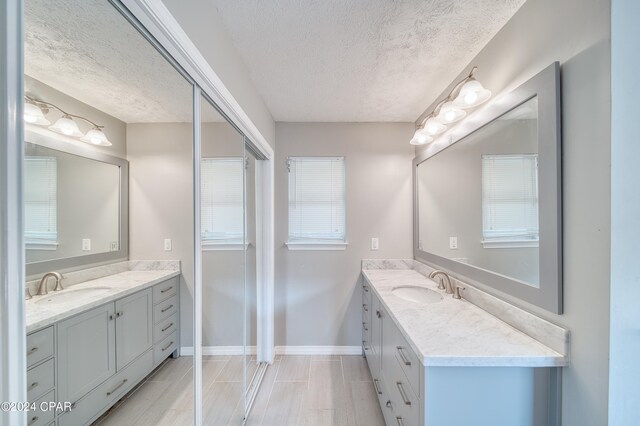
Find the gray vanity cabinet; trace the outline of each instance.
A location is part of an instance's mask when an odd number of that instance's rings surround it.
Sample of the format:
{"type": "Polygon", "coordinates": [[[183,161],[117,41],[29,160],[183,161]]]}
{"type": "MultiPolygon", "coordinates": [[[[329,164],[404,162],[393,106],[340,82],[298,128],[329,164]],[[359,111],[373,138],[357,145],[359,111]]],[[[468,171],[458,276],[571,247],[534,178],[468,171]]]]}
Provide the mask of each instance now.
{"type": "Polygon", "coordinates": [[[152,288],[128,296],[115,302],[116,344],[116,365],[118,372],[120,370],[152,347],[153,342],[152,333],[153,316],[152,288]]]}
{"type": "Polygon", "coordinates": [[[57,327],[59,393],[58,400],[74,402],[115,374],[116,370],[115,337],[115,303],[111,303],[98,307],[60,322],[57,327]]]}

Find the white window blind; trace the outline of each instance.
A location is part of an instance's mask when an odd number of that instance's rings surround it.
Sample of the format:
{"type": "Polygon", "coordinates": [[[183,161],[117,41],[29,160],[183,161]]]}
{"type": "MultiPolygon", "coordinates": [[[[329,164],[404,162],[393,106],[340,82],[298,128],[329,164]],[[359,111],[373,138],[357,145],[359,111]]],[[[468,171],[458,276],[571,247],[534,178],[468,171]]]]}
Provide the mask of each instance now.
{"type": "Polygon", "coordinates": [[[24,197],[25,243],[30,244],[57,245],[57,161],[55,157],[25,157],[24,166],[24,197]]]}
{"type": "Polygon", "coordinates": [[[345,228],[345,162],[344,157],[290,157],[288,161],[289,175],[289,242],[345,242],[346,237],[345,228]]]}
{"type": "Polygon", "coordinates": [[[243,157],[227,157],[223,158],[210,158],[202,159],[201,168],[201,235],[203,243],[243,243],[244,225],[244,186],[243,182],[244,162],[243,157]]]}
{"type": "Polygon", "coordinates": [[[524,241],[528,240],[537,241],[539,237],[538,212],[538,167],[536,154],[522,154],[518,155],[482,155],[482,170],[483,236],[486,241],[524,241]]]}

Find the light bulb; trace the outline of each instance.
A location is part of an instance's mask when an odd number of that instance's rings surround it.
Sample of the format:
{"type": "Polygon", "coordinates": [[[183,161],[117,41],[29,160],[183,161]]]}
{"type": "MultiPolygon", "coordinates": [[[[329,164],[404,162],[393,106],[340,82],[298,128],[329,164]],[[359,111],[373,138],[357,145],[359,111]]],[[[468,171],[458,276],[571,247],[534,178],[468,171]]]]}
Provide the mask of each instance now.
{"type": "Polygon", "coordinates": [[[461,108],[471,108],[481,104],[488,100],[491,96],[491,92],[483,87],[477,80],[473,79],[468,81],[462,86],[458,95],[453,102],[454,105],[461,108]]]}
{"type": "Polygon", "coordinates": [[[425,129],[418,129],[414,134],[413,138],[411,139],[410,144],[415,145],[423,145],[429,143],[433,141],[433,138],[426,133],[425,129]]]}
{"type": "Polygon", "coordinates": [[[444,117],[447,122],[450,122],[454,120],[456,116],[454,111],[448,111],[446,113],[445,111],[444,117]]]}
{"type": "Polygon", "coordinates": [[[93,145],[102,146],[112,146],[112,143],[108,140],[106,136],[100,127],[95,127],[88,131],[87,134],[80,139],[81,141],[89,143],[93,145]]]}
{"type": "Polygon", "coordinates": [[[25,122],[32,124],[45,125],[49,125],[50,123],[44,116],[42,109],[35,104],[29,101],[24,104],[24,110],[23,117],[25,122]]]}
{"type": "Polygon", "coordinates": [[[466,112],[460,108],[454,105],[452,101],[447,101],[441,106],[437,117],[438,121],[442,122],[446,124],[450,124],[456,122],[460,120],[466,116],[466,112]]]}
{"type": "Polygon", "coordinates": [[[468,105],[474,104],[477,100],[478,99],[478,95],[477,92],[473,91],[475,92],[470,92],[465,95],[464,98],[465,103],[468,105]]]}
{"type": "Polygon", "coordinates": [[[81,137],[83,134],[79,129],[76,123],[72,120],[70,116],[66,115],[56,121],[49,129],[55,132],[63,134],[67,136],[81,137]]]}
{"type": "Polygon", "coordinates": [[[424,128],[429,135],[436,135],[441,133],[445,131],[447,128],[446,126],[439,122],[433,117],[430,117],[425,123],[424,128]]]}

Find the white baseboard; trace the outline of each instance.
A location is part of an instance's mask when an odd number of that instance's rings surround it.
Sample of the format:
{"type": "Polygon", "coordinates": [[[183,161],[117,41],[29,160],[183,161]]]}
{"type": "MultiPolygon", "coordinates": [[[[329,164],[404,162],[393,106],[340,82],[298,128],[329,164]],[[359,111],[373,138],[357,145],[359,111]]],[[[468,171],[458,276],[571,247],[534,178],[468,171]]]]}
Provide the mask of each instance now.
{"type": "MultiPolygon", "coordinates": [[[[362,346],[276,346],[275,351],[276,355],[362,355],[362,346]]],[[[202,355],[206,356],[211,355],[243,355],[243,346],[207,346],[202,348],[202,355]]],[[[180,347],[180,356],[193,356],[193,347],[180,347]]],[[[255,355],[257,351],[255,346],[247,347],[247,354],[251,355],[255,355]]]]}
{"type": "Polygon", "coordinates": [[[276,355],[362,355],[362,346],[276,346],[275,351],[276,355]]]}
{"type": "MultiPolygon", "coordinates": [[[[202,348],[202,355],[206,356],[217,355],[243,355],[243,346],[206,346],[202,348]]],[[[180,347],[180,356],[193,356],[194,352],[192,347],[180,347]]],[[[256,355],[257,351],[255,346],[248,346],[247,349],[247,355],[256,355]]]]}

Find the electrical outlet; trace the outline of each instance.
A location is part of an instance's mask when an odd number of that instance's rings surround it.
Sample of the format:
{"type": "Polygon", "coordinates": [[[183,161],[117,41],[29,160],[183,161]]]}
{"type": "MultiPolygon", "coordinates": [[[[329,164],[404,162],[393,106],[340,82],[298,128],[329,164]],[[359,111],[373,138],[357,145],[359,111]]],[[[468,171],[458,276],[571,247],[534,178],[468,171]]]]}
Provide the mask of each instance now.
{"type": "Polygon", "coordinates": [[[371,242],[370,244],[371,250],[378,250],[379,248],[379,238],[377,237],[373,237],[372,239],[371,237],[371,242]]]}
{"type": "Polygon", "coordinates": [[[167,251],[172,251],[172,240],[170,239],[164,239],[164,250],[167,251]]]}
{"type": "Polygon", "coordinates": [[[114,241],[110,243],[110,250],[113,251],[118,251],[119,249],[119,243],[116,241],[114,241]]]}
{"type": "Polygon", "coordinates": [[[90,251],[91,249],[91,239],[82,239],[82,250],[85,251],[90,251]]]}
{"type": "Polygon", "coordinates": [[[452,249],[456,249],[458,248],[458,244],[457,237],[449,237],[449,248],[452,249]]]}

